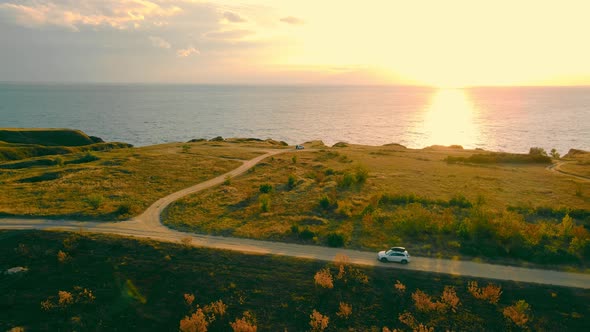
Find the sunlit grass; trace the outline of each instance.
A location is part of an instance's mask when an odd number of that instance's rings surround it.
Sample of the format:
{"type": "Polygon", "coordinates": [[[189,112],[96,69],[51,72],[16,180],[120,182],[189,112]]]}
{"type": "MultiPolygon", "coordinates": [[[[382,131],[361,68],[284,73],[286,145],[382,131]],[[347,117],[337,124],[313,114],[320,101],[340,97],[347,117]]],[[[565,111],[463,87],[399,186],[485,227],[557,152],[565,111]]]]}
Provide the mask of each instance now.
{"type": "Polygon", "coordinates": [[[176,143],[92,153],[94,157],[87,160],[76,154],[56,156],[63,161],[50,166],[34,166],[16,169],[0,169],[0,181],[2,188],[0,195],[0,214],[23,216],[42,216],[107,220],[128,218],[141,212],[158,199],[176,191],[201,182],[226,172],[239,166],[243,161],[264,153],[263,149],[273,147],[263,143],[244,143],[201,142],[186,144],[176,143]],[[83,160],[77,163],[69,163],[76,160],[83,160]],[[182,148],[187,144],[191,149],[182,148]]]}
{"type": "MultiPolygon", "coordinates": [[[[509,231],[525,232],[526,224],[516,212],[506,213],[508,207],[545,207],[548,211],[588,210],[589,200],[576,192],[590,190],[589,185],[576,183],[570,178],[547,171],[546,165],[505,163],[481,165],[471,164],[450,164],[444,161],[448,156],[465,157],[482,151],[468,151],[456,148],[433,148],[421,150],[404,149],[396,146],[370,147],[353,145],[345,148],[324,148],[320,150],[286,153],[263,162],[246,175],[232,180],[230,185],[211,189],[180,200],[170,207],[164,217],[164,222],[173,227],[196,232],[254,238],[322,244],[327,245],[330,238],[342,235],[346,247],[376,250],[394,245],[407,245],[416,254],[443,257],[481,255],[488,258],[510,258],[509,249],[493,249],[483,252],[466,247],[483,241],[459,239],[455,232],[464,218],[474,218],[479,208],[485,212],[485,218],[513,223],[509,231]],[[418,203],[388,206],[376,203],[384,193],[393,197],[415,197],[418,203]],[[271,202],[268,211],[261,211],[259,201],[262,194],[271,202]],[[359,176],[358,169],[367,169],[369,178],[359,183],[355,182],[359,176]],[[260,193],[261,184],[274,187],[272,193],[260,193]],[[312,235],[301,237],[303,230],[312,235]],[[291,161],[297,155],[297,162],[291,161]]],[[[553,224],[561,222],[561,217],[544,217],[540,214],[524,217],[538,222],[544,219],[553,224]]],[[[470,235],[480,232],[469,225],[470,235]]],[[[567,242],[561,247],[567,249],[567,242]]]]}

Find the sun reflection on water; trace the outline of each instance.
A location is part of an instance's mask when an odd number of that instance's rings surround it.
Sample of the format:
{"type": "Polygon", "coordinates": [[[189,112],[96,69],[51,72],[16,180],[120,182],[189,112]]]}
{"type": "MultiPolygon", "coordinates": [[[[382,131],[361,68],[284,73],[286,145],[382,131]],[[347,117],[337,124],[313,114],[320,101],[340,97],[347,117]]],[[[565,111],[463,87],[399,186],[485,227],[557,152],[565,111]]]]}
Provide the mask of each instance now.
{"type": "Polygon", "coordinates": [[[439,89],[433,95],[430,103],[423,113],[422,125],[421,129],[424,134],[423,141],[421,146],[442,145],[455,145],[472,146],[477,142],[478,130],[474,117],[475,110],[472,103],[464,90],[460,89],[439,89]]]}

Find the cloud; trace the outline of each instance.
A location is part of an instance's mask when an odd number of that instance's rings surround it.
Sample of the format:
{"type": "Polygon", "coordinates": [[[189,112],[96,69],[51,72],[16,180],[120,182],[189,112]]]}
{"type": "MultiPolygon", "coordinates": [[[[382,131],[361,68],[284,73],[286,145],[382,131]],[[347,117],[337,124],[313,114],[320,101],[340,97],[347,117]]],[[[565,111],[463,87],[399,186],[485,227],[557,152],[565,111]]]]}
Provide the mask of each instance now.
{"type": "Polygon", "coordinates": [[[159,48],[169,49],[171,48],[171,44],[167,41],[162,38],[154,36],[149,36],[149,38],[153,46],[159,48]]]}
{"type": "Polygon", "coordinates": [[[235,23],[246,22],[246,19],[243,18],[239,15],[235,13],[231,12],[225,12],[223,15],[224,18],[229,22],[235,23]]]}
{"type": "Polygon", "coordinates": [[[241,39],[247,36],[254,34],[254,32],[250,30],[236,29],[236,30],[214,31],[205,33],[205,37],[206,37],[210,39],[229,40],[234,40],[241,39]]]}
{"type": "Polygon", "coordinates": [[[193,47],[189,47],[185,49],[178,49],[176,52],[177,56],[180,57],[188,57],[194,55],[199,55],[200,53],[200,51],[193,47]]]}
{"type": "Polygon", "coordinates": [[[288,24],[295,25],[301,25],[305,23],[302,19],[296,17],[290,16],[286,17],[284,17],[280,19],[280,21],[288,24]]]}
{"type": "Polygon", "coordinates": [[[0,17],[4,17],[13,24],[31,28],[35,27],[52,26],[64,27],[71,30],[78,31],[80,27],[85,26],[99,27],[103,26],[118,29],[135,29],[145,25],[153,25],[158,26],[165,25],[165,19],[179,13],[183,10],[176,6],[160,0],[106,0],[102,1],[88,0],[71,1],[67,0],[38,0],[22,4],[7,2],[0,5],[0,17]]]}

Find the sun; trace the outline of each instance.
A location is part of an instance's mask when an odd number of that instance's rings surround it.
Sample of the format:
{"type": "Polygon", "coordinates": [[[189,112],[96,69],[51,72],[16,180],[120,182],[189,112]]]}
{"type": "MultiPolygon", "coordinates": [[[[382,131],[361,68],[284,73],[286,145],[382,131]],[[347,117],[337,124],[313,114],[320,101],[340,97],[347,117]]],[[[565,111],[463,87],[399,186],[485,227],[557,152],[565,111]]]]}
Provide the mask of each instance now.
{"type": "Polygon", "coordinates": [[[423,116],[422,129],[425,134],[420,146],[440,145],[469,145],[477,141],[478,130],[475,118],[475,111],[472,103],[463,89],[449,88],[437,90],[432,96],[430,104],[424,111],[423,116]]]}

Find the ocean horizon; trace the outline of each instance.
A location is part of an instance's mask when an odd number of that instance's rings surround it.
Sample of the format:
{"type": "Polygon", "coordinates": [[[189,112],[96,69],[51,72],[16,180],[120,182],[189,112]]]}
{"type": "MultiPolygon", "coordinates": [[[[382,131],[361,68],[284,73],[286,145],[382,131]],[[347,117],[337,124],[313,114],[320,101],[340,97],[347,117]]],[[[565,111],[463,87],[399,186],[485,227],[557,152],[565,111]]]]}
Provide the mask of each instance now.
{"type": "Polygon", "coordinates": [[[378,145],[398,143],[414,149],[434,145],[460,145],[464,147],[507,152],[528,152],[530,147],[554,148],[564,155],[570,148],[590,150],[590,86],[561,87],[484,87],[445,89],[415,86],[297,85],[207,85],[139,83],[0,83],[0,127],[65,128],[79,129],[109,141],[121,141],[141,146],[172,142],[184,142],[194,138],[239,137],[271,138],[296,144],[312,140],[323,140],[328,146],[341,141],[355,144],[378,145]]]}

